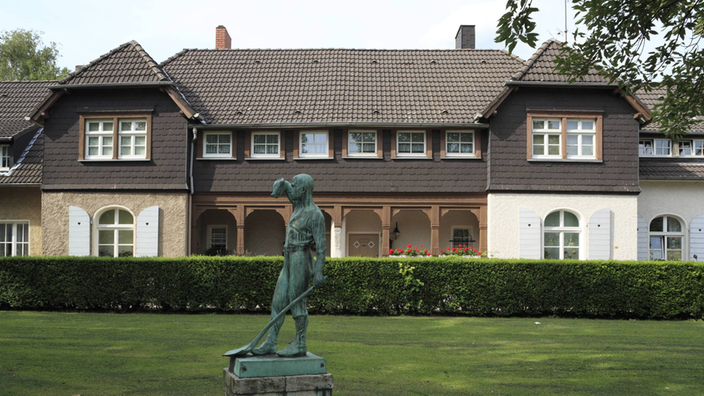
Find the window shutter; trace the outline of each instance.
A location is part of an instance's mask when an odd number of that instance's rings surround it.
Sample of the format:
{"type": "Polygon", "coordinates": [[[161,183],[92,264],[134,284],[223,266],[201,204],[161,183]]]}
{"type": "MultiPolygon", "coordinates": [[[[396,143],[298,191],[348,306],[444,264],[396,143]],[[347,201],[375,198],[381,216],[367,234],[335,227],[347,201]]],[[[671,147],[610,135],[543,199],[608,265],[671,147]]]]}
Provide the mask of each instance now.
{"type": "Polygon", "coordinates": [[[693,220],[690,225],[690,240],[689,259],[696,261],[704,261],[704,215],[700,215],[693,220]],[[695,260],[694,255],[698,255],[695,260]]]}
{"type": "Polygon", "coordinates": [[[647,261],[649,256],[648,253],[648,225],[644,218],[639,215],[638,218],[638,229],[637,227],[638,235],[638,260],[643,261],[647,261]]]}
{"type": "Polygon", "coordinates": [[[69,256],[90,256],[90,232],[91,228],[90,221],[90,217],[87,212],[81,208],[74,206],[69,206],[69,256]]]}
{"type": "Polygon", "coordinates": [[[589,245],[588,256],[590,260],[609,260],[611,257],[611,212],[609,208],[605,208],[597,211],[592,214],[589,220],[589,245]]]}
{"type": "Polygon", "coordinates": [[[136,229],[136,257],[153,256],[158,256],[159,228],[159,206],[153,206],[145,209],[138,215],[136,229]]]}
{"type": "Polygon", "coordinates": [[[541,218],[533,211],[526,208],[519,208],[519,257],[527,259],[540,259],[541,257],[542,244],[541,231],[541,218]]]}

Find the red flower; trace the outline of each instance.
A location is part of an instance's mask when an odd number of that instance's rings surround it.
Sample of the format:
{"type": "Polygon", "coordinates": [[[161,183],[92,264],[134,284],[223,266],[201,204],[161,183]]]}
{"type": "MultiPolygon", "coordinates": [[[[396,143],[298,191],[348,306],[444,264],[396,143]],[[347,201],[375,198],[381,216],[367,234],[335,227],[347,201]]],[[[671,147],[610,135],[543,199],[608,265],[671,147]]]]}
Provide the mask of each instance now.
{"type": "Polygon", "coordinates": [[[428,254],[426,250],[427,255],[429,258],[430,254],[429,252],[428,254]]]}
{"type": "Polygon", "coordinates": [[[422,249],[423,245],[423,244],[421,244],[420,246],[422,249]]]}
{"type": "Polygon", "coordinates": [[[428,253],[428,251],[426,250],[424,250],[424,253],[428,253]]]}
{"type": "Polygon", "coordinates": [[[410,247],[413,245],[409,244],[407,246],[408,248],[412,248],[410,247]]]}
{"type": "Polygon", "coordinates": [[[390,249],[389,252],[389,254],[392,254],[393,253],[393,249],[390,249]]]}

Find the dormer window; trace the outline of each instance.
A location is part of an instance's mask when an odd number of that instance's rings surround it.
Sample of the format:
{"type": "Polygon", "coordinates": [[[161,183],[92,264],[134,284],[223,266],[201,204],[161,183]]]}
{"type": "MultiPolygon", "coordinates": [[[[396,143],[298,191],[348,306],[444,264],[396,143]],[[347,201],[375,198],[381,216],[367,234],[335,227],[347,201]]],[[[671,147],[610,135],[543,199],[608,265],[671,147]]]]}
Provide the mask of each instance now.
{"type": "Polygon", "coordinates": [[[231,158],[233,152],[232,137],[232,133],[228,131],[229,132],[204,132],[204,147],[203,158],[231,158]]]}
{"type": "Polygon", "coordinates": [[[86,122],[86,154],[85,159],[113,159],[113,153],[114,123],[111,118],[110,120],[91,120],[86,122]]]}
{"type": "Polygon", "coordinates": [[[10,166],[10,152],[9,145],[0,145],[0,171],[4,171],[9,170],[10,166]]]}
{"type": "Polygon", "coordinates": [[[110,117],[105,115],[100,116],[80,115],[80,135],[79,160],[99,161],[112,160],[149,160],[150,158],[151,115],[140,114],[124,115],[110,117]]]}
{"type": "Polygon", "coordinates": [[[123,120],[121,118],[119,132],[120,148],[118,158],[123,159],[131,158],[142,159],[146,159],[146,150],[147,124],[145,119],[123,120]]]}
{"type": "Polygon", "coordinates": [[[669,157],[673,154],[671,149],[672,145],[670,140],[666,139],[639,139],[639,156],[648,156],[669,157]]]}
{"type": "Polygon", "coordinates": [[[564,161],[600,161],[602,157],[602,129],[603,117],[600,113],[582,112],[577,111],[571,112],[528,112],[527,122],[528,126],[528,151],[527,160],[564,161]]]}
{"type": "Polygon", "coordinates": [[[408,157],[416,156],[425,157],[427,156],[426,149],[426,131],[397,131],[397,154],[399,157],[404,156],[410,156],[408,157]]]}
{"type": "Polygon", "coordinates": [[[700,157],[704,156],[704,140],[684,140],[679,142],[679,157],[700,157]]]}

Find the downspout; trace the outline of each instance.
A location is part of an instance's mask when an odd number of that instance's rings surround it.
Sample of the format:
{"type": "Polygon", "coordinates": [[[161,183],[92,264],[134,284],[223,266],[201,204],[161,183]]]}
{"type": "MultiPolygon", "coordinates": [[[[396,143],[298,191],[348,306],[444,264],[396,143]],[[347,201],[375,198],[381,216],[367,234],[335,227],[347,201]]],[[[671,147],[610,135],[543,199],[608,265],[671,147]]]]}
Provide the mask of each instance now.
{"type": "Polygon", "coordinates": [[[193,206],[194,184],[193,171],[195,156],[195,145],[197,138],[197,129],[198,128],[194,127],[191,145],[191,151],[189,169],[190,191],[188,213],[188,241],[187,252],[191,254],[195,253],[191,251],[193,245],[192,242],[193,235],[192,234],[193,218],[192,220],[193,206]]]}

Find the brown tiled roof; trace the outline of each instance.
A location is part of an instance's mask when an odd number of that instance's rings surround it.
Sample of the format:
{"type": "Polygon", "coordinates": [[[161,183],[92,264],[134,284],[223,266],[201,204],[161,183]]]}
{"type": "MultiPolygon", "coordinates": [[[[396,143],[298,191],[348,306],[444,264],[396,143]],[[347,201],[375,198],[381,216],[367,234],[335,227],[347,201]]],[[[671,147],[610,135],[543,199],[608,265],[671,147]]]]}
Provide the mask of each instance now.
{"type": "Polygon", "coordinates": [[[218,124],[235,124],[367,122],[374,123],[470,123],[481,109],[500,92],[506,80],[522,66],[522,61],[501,50],[362,50],[340,49],[252,49],[248,50],[185,50],[162,63],[162,67],[177,84],[188,100],[207,122],[218,124]]]}
{"type": "Polygon", "coordinates": [[[58,84],[74,85],[83,84],[104,84],[150,82],[169,81],[168,77],[164,74],[156,61],[135,41],[130,41],[101,56],[79,70],[70,74],[58,84]]]}
{"type": "Polygon", "coordinates": [[[0,172],[0,185],[13,184],[41,184],[42,180],[43,154],[43,149],[44,137],[43,130],[38,128],[38,130],[27,135],[28,138],[31,138],[25,150],[12,168],[6,172],[0,172]]]}
{"type": "Polygon", "coordinates": [[[669,159],[655,159],[641,158],[639,167],[640,179],[643,180],[704,180],[704,163],[699,160],[669,159]]]}
{"type": "MultiPolygon", "coordinates": [[[[662,101],[667,93],[667,89],[663,87],[655,87],[650,92],[640,91],[635,95],[641,100],[643,104],[647,106],[648,110],[652,111],[654,107],[662,101]]],[[[691,131],[688,133],[700,134],[704,133],[704,116],[696,117],[701,121],[694,124],[691,131]]],[[[644,132],[659,132],[659,126],[655,123],[651,123],[640,129],[644,132]]]]}
{"type": "Polygon", "coordinates": [[[10,137],[25,130],[34,126],[31,122],[25,121],[24,117],[29,115],[34,107],[51,92],[46,88],[51,85],[55,85],[57,81],[0,81],[0,137],[10,137]]]}
{"type": "MultiPolygon", "coordinates": [[[[561,74],[555,70],[555,59],[560,53],[563,43],[552,39],[543,43],[533,55],[525,63],[524,67],[517,73],[512,76],[512,80],[530,82],[565,83],[569,82],[567,76],[561,74]]],[[[599,83],[608,84],[609,80],[603,77],[595,70],[591,69],[588,74],[578,81],[582,83],[599,83]]]]}

